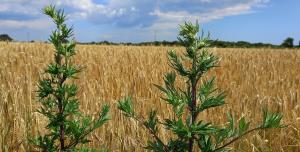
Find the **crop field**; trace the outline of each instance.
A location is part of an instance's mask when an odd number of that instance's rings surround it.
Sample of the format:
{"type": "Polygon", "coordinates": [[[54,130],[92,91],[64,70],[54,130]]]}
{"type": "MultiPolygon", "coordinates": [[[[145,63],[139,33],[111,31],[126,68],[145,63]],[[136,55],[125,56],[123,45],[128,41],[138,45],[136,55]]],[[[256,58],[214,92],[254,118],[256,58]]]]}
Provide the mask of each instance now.
{"type": "MultiPolygon", "coordinates": [[[[159,120],[172,115],[170,106],[159,98],[163,95],[152,84],[163,84],[163,74],[172,69],[168,66],[167,51],[173,49],[180,52],[184,49],[180,47],[134,46],[76,45],[77,52],[74,62],[85,67],[75,81],[79,88],[78,96],[82,112],[89,115],[96,116],[102,105],[106,103],[111,106],[110,115],[112,120],[91,134],[89,146],[94,147],[105,147],[114,152],[123,151],[146,151],[143,147],[150,135],[143,127],[134,121],[124,117],[117,108],[116,101],[127,95],[132,95],[138,114],[145,115],[153,108],[159,108],[159,120]]],[[[241,116],[246,116],[252,122],[251,126],[256,126],[255,122],[262,121],[261,106],[267,106],[274,111],[281,111],[284,115],[283,122],[288,125],[287,128],[262,131],[250,134],[238,142],[232,145],[233,151],[243,152],[266,151],[278,152],[289,151],[300,151],[300,49],[247,49],[237,48],[231,49],[211,48],[211,52],[221,57],[220,66],[210,71],[209,75],[215,75],[218,87],[226,91],[227,96],[225,106],[209,110],[200,116],[201,119],[210,120],[220,123],[225,123],[226,112],[231,111],[236,117],[236,121],[241,116]]],[[[43,73],[43,69],[53,60],[53,48],[50,44],[40,43],[0,43],[0,141],[1,151],[28,151],[30,147],[27,141],[29,137],[45,132],[46,119],[35,111],[39,106],[36,101],[37,84],[43,73]]],[[[171,135],[163,128],[159,128],[160,137],[164,139],[171,135]]],[[[178,86],[183,86],[185,82],[177,82],[178,86]]]]}

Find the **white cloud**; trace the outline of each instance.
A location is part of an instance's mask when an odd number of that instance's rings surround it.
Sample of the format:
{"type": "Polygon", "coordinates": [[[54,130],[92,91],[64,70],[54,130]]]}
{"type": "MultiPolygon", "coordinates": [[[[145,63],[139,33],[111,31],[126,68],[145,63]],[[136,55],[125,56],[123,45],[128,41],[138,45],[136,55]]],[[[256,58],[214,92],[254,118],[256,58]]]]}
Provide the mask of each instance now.
{"type": "MultiPolygon", "coordinates": [[[[41,0],[37,1],[27,0],[0,0],[0,12],[8,12],[36,16],[40,16],[42,8],[47,5],[54,4],[71,11],[71,17],[78,19],[87,19],[97,23],[109,23],[107,24],[115,23],[115,25],[123,25],[126,20],[119,21],[121,16],[123,18],[128,18],[128,22],[136,22],[138,26],[149,19],[153,23],[148,23],[145,25],[152,25],[159,21],[165,20],[168,21],[176,22],[188,19],[194,19],[196,18],[205,22],[216,19],[222,18],[226,16],[242,14],[249,12],[256,6],[261,6],[270,0],[188,0],[190,1],[182,0],[155,0],[151,1],[147,0],[109,0],[104,4],[97,3],[92,0],[41,0]]],[[[134,23],[129,24],[134,26],[134,23]]]]}
{"type": "Polygon", "coordinates": [[[49,20],[41,19],[31,20],[25,21],[9,20],[1,20],[0,18],[0,27],[7,28],[12,28],[19,29],[24,28],[38,30],[46,29],[46,28],[50,27],[51,23],[49,20]]]}
{"type": "Polygon", "coordinates": [[[119,29],[128,29],[134,27],[137,29],[143,29],[147,31],[156,31],[160,32],[173,30],[177,28],[179,24],[185,21],[193,21],[197,20],[201,23],[209,22],[213,20],[221,19],[227,16],[245,14],[254,12],[256,8],[264,6],[270,0],[151,0],[108,0],[104,3],[98,3],[94,0],[0,0],[0,27],[4,27],[12,29],[17,28],[28,28],[33,30],[38,29],[48,28],[51,23],[47,17],[41,13],[41,9],[46,5],[53,4],[60,8],[64,8],[68,14],[71,21],[78,22],[90,22],[97,25],[106,24],[112,29],[111,26],[114,26],[119,29]]]}
{"type": "Polygon", "coordinates": [[[97,5],[90,0],[63,0],[59,1],[57,0],[56,3],[58,5],[64,5],[75,8],[76,9],[82,10],[85,11],[91,11],[98,7],[99,6],[101,5],[97,5]]]}
{"type": "MultiPolygon", "coordinates": [[[[157,30],[159,29],[163,30],[175,28],[181,23],[185,21],[190,21],[195,22],[197,19],[200,23],[204,23],[209,22],[213,20],[221,19],[227,16],[232,16],[237,15],[246,14],[254,12],[252,8],[260,6],[258,7],[265,6],[263,5],[269,1],[270,0],[249,0],[247,1],[242,3],[238,3],[233,5],[226,6],[219,8],[212,8],[208,11],[202,12],[189,12],[188,10],[176,11],[165,11],[165,12],[159,9],[157,9],[150,13],[150,15],[158,16],[158,20],[149,28],[157,30]]],[[[200,0],[203,2],[211,3],[214,1],[218,1],[216,0],[200,0]]]]}
{"type": "Polygon", "coordinates": [[[4,12],[9,10],[8,9],[5,5],[0,5],[0,12],[4,12]]]}

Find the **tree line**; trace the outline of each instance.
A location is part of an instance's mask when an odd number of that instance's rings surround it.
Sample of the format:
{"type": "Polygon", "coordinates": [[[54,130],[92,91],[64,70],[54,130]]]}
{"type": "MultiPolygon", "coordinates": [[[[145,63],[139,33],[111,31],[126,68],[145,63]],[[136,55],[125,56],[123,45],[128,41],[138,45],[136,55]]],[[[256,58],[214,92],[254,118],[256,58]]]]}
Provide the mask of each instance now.
{"type": "MultiPolygon", "coordinates": [[[[231,41],[213,40],[209,40],[209,43],[211,47],[225,48],[299,48],[300,46],[300,40],[298,44],[294,44],[294,38],[290,37],[287,37],[280,45],[276,45],[268,43],[260,43],[262,42],[256,43],[252,43],[245,41],[231,41]]],[[[105,40],[104,41],[96,42],[76,42],[79,44],[88,44],[107,45],[118,45],[137,46],[179,46],[181,45],[179,41],[165,41],[167,40],[159,41],[139,42],[140,43],[125,42],[115,43],[117,42],[112,42],[105,40]]],[[[0,34],[0,41],[6,41],[10,42],[15,40],[8,35],[9,34],[0,34]]],[[[35,42],[33,40],[29,42],[35,42]]]]}
{"type": "MultiPolygon", "coordinates": [[[[268,43],[261,43],[263,42],[256,43],[252,43],[245,41],[235,41],[237,42],[231,41],[213,40],[209,40],[210,47],[227,48],[298,48],[300,47],[300,40],[298,45],[296,45],[294,43],[294,39],[290,37],[287,37],[280,45],[276,45],[268,43]]],[[[106,41],[94,42],[82,43],[78,42],[81,44],[88,44],[107,45],[118,45],[137,46],[179,46],[181,45],[179,41],[168,41],[165,40],[161,41],[144,42],[134,43],[130,42],[124,43],[125,42],[118,43],[106,41]]]]}

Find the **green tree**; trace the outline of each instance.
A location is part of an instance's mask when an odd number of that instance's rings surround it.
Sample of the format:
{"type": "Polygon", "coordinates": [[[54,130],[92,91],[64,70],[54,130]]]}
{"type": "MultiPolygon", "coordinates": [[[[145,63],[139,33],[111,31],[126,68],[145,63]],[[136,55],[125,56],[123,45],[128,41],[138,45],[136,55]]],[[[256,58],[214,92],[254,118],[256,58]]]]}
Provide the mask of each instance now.
{"type": "Polygon", "coordinates": [[[290,37],[289,37],[285,39],[281,45],[283,47],[291,48],[295,45],[293,43],[294,39],[290,37]]]}
{"type": "Polygon", "coordinates": [[[0,41],[12,41],[13,39],[7,34],[1,34],[0,37],[0,41]]]}
{"type": "Polygon", "coordinates": [[[198,37],[199,28],[198,24],[194,25],[190,22],[180,26],[179,41],[186,49],[184,55],[179,55],[172,51],[168,51],[169,64],[176,72],[167,73],[164,77],[164,86],[155,85],[165,94],[162,100],[173,107],[174,116],[160,121],[157,116],[157,110],[151,110],[147,119],[137,115],[133,107],[131,97],[126,97],[118,102],[118,107],[126,117],[129,117],[139,122],[146,128],[153,137],[149,139],[146,148],[158,152],[181,152],[186,151],[191,152],[195,150],[205,152],[215,152],[226,151],[227,146],[244,136],[252,132],[260,129],[277,128],[285,127],[281,123],[282,117],[282,113],[272,113],[263,108],[263,118],[260,124],[250,130],[250,122],[243,117],[239,120],[237,125],[234,124],[235,120],[229,112],[227,115],[228,121],[228,125],[216,125],[212,122],[207,122],[204,120],[199,120],[198,116],[203,112],[208,109],[221,106],[225,103],[225,93],[214,87],[215,77],[206,80],[202,78],[208,71],[217,66],[219,58],[208,51],[208,44],[209,38],[204,36],[198,37]],[[159,137],[158,128],[159,124],[171,132],[173,138],[171,138],[165,142],[159,137]],[[178,88],[175,83],[178,74],[186,83],[185,88],[178,88]]]}
{"type": "Polygon", "coordinates": [[[39,81],[37,94],[38,102],[42,105],[37,111],[48,119],[48,123],[46,127],[47,133],[43,135],[39,135],[35,138],[29,141],[35,146],[35,150],[46,152],[63,151],[89,151],[82,145],[89,142],[87,136],[96,129],[103,125],[109,118],[108,114],[109,110],[109,106],[105,105],[97,118],[93,120],[91,117],[85,116],[79,111],[79,102],[76,96],[78,88],[75,84],[67,81],[72,78],[76,78],[76,74],[82,70],[82,66],[74,65],[72,58],[76,54],[75,47],[76,43],[74,39],[72,39],[73,33],[73,28],[69,28],[65,23],[66,17],[63,10],[58,10],[53,6],[48,6],[43,9],[44,13],[53,19],[53,21],[56,25],[56,30],[53,31],[49,39],[49,41],[53,44],[55,49],[54,62],[50,63],[46,69],[44,78],[39,81]]]}

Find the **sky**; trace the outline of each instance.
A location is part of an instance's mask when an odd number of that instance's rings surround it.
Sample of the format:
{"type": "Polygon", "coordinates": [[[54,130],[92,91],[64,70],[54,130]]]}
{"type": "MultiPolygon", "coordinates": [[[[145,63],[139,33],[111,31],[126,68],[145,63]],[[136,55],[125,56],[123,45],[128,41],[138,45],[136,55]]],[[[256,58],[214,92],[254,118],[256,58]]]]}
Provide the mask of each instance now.
{"type": "Polygon", "coordinates": [[[101,41],[106,40],[114,42],[135,42],[152,41],[156,40],[160,41],[165,40],[172,41],[177,39],[178,29],[179,25],[186,21],[193,22],[199,21],[203,32],[210,32],[212,39],[231,41],[235,41],[262,42],[266,43],[279,44],[287,37],[293,37],[298,45],[300,38],[300,0],[0,0],[0,34],[3,33],[9,34],[13,39],[21,41],[34,40],[47,40],[51,31],[55,28],[52,21],[45,15],[41,11],[44,6],[52,4],[58,8],[64,9],[68,16],[68,24],[73,25],[75,32],[75,39],[82,42],[101,41]]]}

